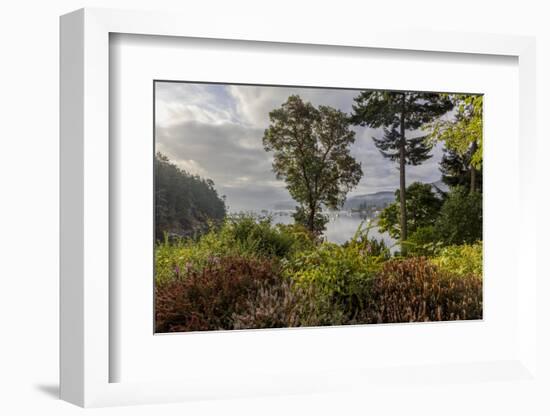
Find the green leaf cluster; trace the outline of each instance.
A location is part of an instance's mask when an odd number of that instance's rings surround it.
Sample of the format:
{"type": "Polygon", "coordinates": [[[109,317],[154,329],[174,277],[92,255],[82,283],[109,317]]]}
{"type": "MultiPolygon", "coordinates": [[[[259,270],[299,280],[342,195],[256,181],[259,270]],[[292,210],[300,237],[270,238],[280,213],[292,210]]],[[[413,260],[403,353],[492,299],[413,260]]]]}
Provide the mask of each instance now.
{"type": "Polygon", "coordinates": [[[483,246],[481,240],[472,244],[468,244],[449,246],[443,248],[436,257],[432,258],[431,262],[442,270],[456,275],[465,276],[471,275],[479,277],[481,280],[483,271],[483,246]]]}
{"type": "Polygon", "coordinates": [[[429,125],[427,129],[431,130],[429,136],[431,140],[444,142],[446,147],[460,155],[464,156],[471,152],[469,156],[471,165],[478,170],[482,168],[483,154],[483,95],[477,95],[455,94],[450,96],[455,108],[455,112],[454,117],[446,120],[439,119],[429,125]]]}
{"type": "MultiPolygon", "coordinates": [[[[409,232],[413,233],[420,228],[434,225],[443,204],[442,197],[434,192],[431,185],[418,182],[414,182],[406,188],[407,224],[409,232]]],[[[382,211],[377,222],[381,231],[387,231],[393,239],[398,239],[401,233],[400,220],[400,190],[395,190],[396,200],[382,211]]]]}

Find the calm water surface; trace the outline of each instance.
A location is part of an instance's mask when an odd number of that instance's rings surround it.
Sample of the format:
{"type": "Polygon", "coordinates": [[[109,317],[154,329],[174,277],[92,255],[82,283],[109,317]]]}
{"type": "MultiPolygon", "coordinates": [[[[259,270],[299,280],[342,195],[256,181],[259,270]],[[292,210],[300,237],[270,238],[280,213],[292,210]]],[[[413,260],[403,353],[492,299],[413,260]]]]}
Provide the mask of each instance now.
{"type": "MultiPolygon", "coordinates": [[[[349,214],[345,212],[329,215],[330,220],[327,224],[324,235],[328,241],[341,244],[352,238],[363,220],[359,214],[349,214]]],[[[392,239],[387,232],[380,232],[377,227],[372,227],[369,231],[369,237],[384,241],[387,247],[391,247],[395,244],[395,240],[392,239]]],[[[282,215],[279,213],[272,213],[273,222],[276,223],[288,224],[293,223],[293,219],[290,214],[286,213],[282,215]]]]}

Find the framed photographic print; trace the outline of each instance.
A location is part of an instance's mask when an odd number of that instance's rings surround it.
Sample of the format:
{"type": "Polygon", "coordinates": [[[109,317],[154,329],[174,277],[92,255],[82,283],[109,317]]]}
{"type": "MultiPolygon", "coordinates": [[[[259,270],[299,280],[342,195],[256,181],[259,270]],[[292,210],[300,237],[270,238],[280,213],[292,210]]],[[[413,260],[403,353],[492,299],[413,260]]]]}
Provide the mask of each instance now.
{"type": "Polygon", "coordinates": [[[212,31],[181,17],[164,14],[86,9],[61,17],[61,212],[61,396],[72,403],[89,406],[336,391],[385,391],[387,385],[404,392],[413,382],[429,386],[459,380],[475,389],[485,382],[535,382],[536,306],[534,299],[536,276],[528,243],[533,240],[533,218],[527,215],[533,158],[526,146],[534,140],[534,41],[526,37],[410,32],[346,32],[326,38],[322,30],[301,38],[292,30],[283,34],[269,26],[243,37],[222,26],[212,31]],[[504,227],[510,217],[519,219],[519,227],[504,227]]]}

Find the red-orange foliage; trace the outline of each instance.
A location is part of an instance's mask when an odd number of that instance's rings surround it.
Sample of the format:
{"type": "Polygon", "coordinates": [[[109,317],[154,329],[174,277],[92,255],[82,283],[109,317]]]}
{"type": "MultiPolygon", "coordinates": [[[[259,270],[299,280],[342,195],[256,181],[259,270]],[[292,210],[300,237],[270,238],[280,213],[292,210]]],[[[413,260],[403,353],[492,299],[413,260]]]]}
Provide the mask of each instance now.
{"type": "Polygon", "coordinates": [[[482,319],[482,280],[475,276],[456,276],[441,271],[422,257],[403,260],[393,260],[386,263],[381,272],[373,279],[367,306],[362,319],[364,323],[386,323],[482,319]]]}
{"type": "Polygon", "coordinates": [[[233,315],[248,307],[247,299],[263,285],[274,284],[279,278],[276,273],[276,268],[273,263],[267,260],[255,260],[236,257],[227,257],[218,259],[214,259],[201,271],[190,270],[188,275],[179,280],[161,285],[157,284],[155,291],[156,332],[172,332],[233,329],[233,315]]]}

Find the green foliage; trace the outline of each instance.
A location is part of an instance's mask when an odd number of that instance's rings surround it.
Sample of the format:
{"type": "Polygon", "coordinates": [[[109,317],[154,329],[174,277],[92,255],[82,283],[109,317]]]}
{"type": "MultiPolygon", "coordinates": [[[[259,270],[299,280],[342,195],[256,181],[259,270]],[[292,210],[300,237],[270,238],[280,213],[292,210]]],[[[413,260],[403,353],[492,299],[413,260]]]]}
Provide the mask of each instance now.
{"type": "Polygon", "coordinates": [[[458,245],[466,243],[473,243],[482,239],[482,195],[478,192],[468,192],[464,187],[454,187],[448,195],[441,209],[440,215],[435,224],[435,230],[439,240],[446,245],[458,245]]]}
{"type": "Polygon", "coordinates": [[[213,183],[210,179],[203,179],[197,176],[188,174],[169,161],[167,157],[159,153],[155,157],[155,237],[157,241],[163,241],[165,232],[183,236],[191,236],[207,231],[209,221],[220,221],[226,216],[226,209],[224,200],[218,196],[213,183]]]}
{"type": "Polygon", "coordinates": [[[457,94],[449,96],[455,107],[456,111],[453,119],[445,120],[437,120],[428,127],[432,130],[429,137],[433,140],[445,142],[445,146],[459,155],[465,156],[469,153],[470,164],[480,171],[483,158],[483,144],[482,135],[483,125],[482,121],[483,103],[483,95],[471,95],[457,94]]]}
{"type": "Polygon", "coordinates": [[[456,246],[450,246],[442,248],[436,257],[430,260],[434,264],[444,271],[450,273],[461,276],[472,275],[481,279],[483,267],[483,249],[482,242],[477,242],[473,244],[467,244],[456,246]]]}
{"type": "Polygon", "coordinates": [[[391,129],[384,127],[383,129],[384,133],[382,138],[373,137],[372,139],[382,155],[390,160],[399,162],[401,157],[401,144],[403,143],[404,153],[405,159],[404,163],[410,165],[416,166],[431,158],[430,152],[432,149],[433,145],[426,141],[426,136],[420,136],[411,138],[407,138],[403,141],[400,132],[397,128],[397,125],[393,125],[391,129]]]}
{"type": "Polygon", "coordinates": [[[430,256],[436,254],[441,249],[442,243],[438,241],[438,236],[433,225],[422,227],[420,227],[410,234],[406,243],[407,245],[407,254],[413,256],[430,256]]]}
{"type": "Polygon", "coordinates": [[[306,250],[314,247],[314,237],[301,225],[272,225],[270,219],[259,219],[249,215],[242,214],[227,218],[222,225],[218,227],[212,226],[208,232],[195,240],[190,238],[173,241],[166,240],[156,246],[155,253],[156,279],[158,283],[182,278],[191,270],[200,270],[214,258],[219,258],[229,256],[237,256],[245,258],[283,258],[291,256],[296,250],[306,250]]]}
{"type": "Polygon", "coordinates": [[[354,99],[353,112],[351,118],[353,124],[375,128],[383,128],[384,134],[382,138],[373,138],[375,144],[383,156],[393,161],[401,162],[403,164],[418,165],[432,156],[428,155],[433,145],[424,139],[428,136],[408,137],[405,132],[418,129],[426,124],[432,122],[453,108],[453,103],[445,94],[391,91],[363,91],[354,99]]]}
{"type": "Polygon", "coordinates": [[[362,244],[354,243],[343,246],[325,242],[319,245],[315,250],[297,253],[287,265],[284,270],[284,274],[296,282],[297,286],[302,288],[312,286],[326,299],[341,306],[347,316],[352,316],[361,308],[361,304],[368,291],[369,281],[379,268],[382,260],[380,256],[371,255],[368,251],[368,247],[362,244]]]}
{"type": "MultiPolygon", "coordinates": [[[[417,229],[433,225],[442,206],[443,202],[441,198],[434,193],[430,184],[423,184],[419,182],[414,182],[406,189],[407,225],[409,232],[414,233],[417,229]]],[[[387,231],[393,239],[398,239],[401,234],[401,230],[399,212],[400,190],[396,190],[396,202],[391,204],[382,211],[379,217],[379,226],[381,231],[387,231]]]]}
{"type": "Polygon", "coordinates": [[[337,294],[343,297],[351,296],[360,291],[363,283],[371,277],[374,270],[374,263],[360,247],[356,245],[341,246],[332,243],[324,242],[314,250],[299,253],[287,264],[286,273],[298,282],[306,284],[313,283],[319,287],[326,294],[337,294]]]}
{"type": "MultiPolygon", "coordinates": [[[[463,187],[456,187],[443,199],[434,194],[430,184],[413,183],[407,189],[406,196],[408,228],[411,233],[404,243],[408,255],[433,255],[443,246],[472,243],[482,239],[482,197],[480,192],[469,192],[463,187]]],[[[399,203],[395,202],[383,210],[380,214],[378,224],[381,231],[386,231],[394,238],[400,238],[399,203]]],[[[399,189],[396,193],[396,200],[399,201],[399,189]]]]}
{"type": "Polygon", "coordinates": [[[398,128],[403,120],[405,130],[416,130],[452,109],[453,105],[451,101],[445,94],[413,92],[389,91],[363,91],[355,100],[353,107],[352,121],[354,124],[365,125],[374,128],[384,127],[389,128],[398,128]],[[404,116],[402,121],[401,117],[402,113],[404,116]]]}
{"type": "Polygon", "coordinates": [[[155,250],[155,277],[157,285],[174,280],[182,280],[190,271],[200,270],[213,258],[218,258],[224,256],[235,255],[239,253],[245,253],[246,251],[236,245],[229,245],[225,239],[221,235],[218,229],[212,228],[209,232],[203,235],[196,241],[190,238],[183,238],[175,240],[170,240],[166,238],[162,243],[157,243],[155,250]]]}
{"type": "Polygon", "coordinates": [[[295,217],[312,232],[319,234],[324,230],[325,221],[319,216],[322,206],[335,209],[342,205],[348,192],[357,185],[362,175],[361,165],[350,154],[350,146],[355,142],[355,132],[350,129],[347,115],[339,110],[325,106],[314,107],[311,103],[302,101],[298,95],[292,95],[281,107],[270,112],[270,124],[263,137],[264,150],[273,152],[273,169],[277,178],[285,180],[290,195],[301,205],[295,217]]]}
{"type": "Polygon", "coordinates": [[[359,318],[361,322],[378,323],[437,321],[468,319],[482,319],[482,283],[480,279],[472,275],[458,276],[444,272],[422,257],[418,257],[402,260],[394,260],[385,263],[381,271],[372,281],[367,305],[359,318]]]}
{"type": "MultiPolygon", "coordinates": [[[[467,187],[471,187],[471,174],[472,176],[471,158],[474,149],[473,147],[463,155],[453,150],[445,147],[443,155],[440,164],[440,170],[442,174],[442,179],[444,183],[451,187],[460,186],[467,187]]],[[[476,190],[481,191],[483,183],[483,175],[482,170],[478,168],[475,171],[475,181],[474,185],[476,190]]]]}
{"type": "Polygon", "coordinates": [[[394,239],[399,239],[401,234],[400,229],[400,206],[399,202],[395,202],[390,204],[380,212],[378,219],[378,225],[381,232],[387,232],[394,239]]]}
{"type": "Polygon", "coordinates": [[[272,227],[270,218],[260,219],[258,220],[251,216],[247,215],[239,215],[229,219],[226,225],[225,235],[230,241],[233,240],[260,255],[266,256],[285,257],[291,250],[295,241],[293,235],[282,232],[282,228],[272,227]]]}

